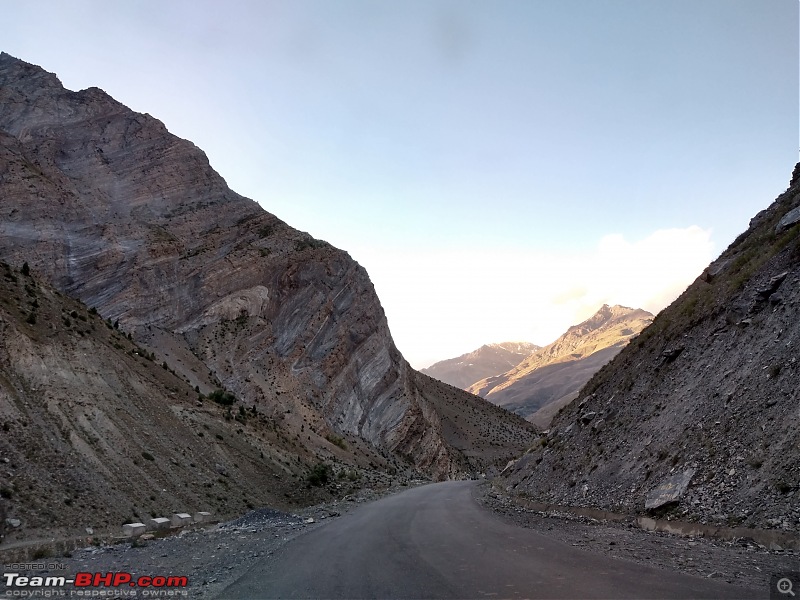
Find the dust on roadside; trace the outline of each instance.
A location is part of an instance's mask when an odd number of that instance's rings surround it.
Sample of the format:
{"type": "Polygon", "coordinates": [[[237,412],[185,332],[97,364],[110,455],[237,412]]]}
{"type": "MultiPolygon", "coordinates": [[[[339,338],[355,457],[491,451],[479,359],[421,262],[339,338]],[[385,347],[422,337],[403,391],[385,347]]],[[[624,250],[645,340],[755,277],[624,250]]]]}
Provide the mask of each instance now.
{"type": "Polygon", "coordinates": [[[581,549],[670,571],[678,571],[698,576],[719,579],[733,584],[760,589],[769,589],[771,575],[800,570],[800,553],[790,550],[773,551],[748,539],[728,541],[699,537],[686,537],[658,532],[648,532],[641,529],[632,520],[622,522],[604,521],[563,513],[543,513],[515,504],[512,498],[485,482],[475,488],[475,498],[483,506],[515,525],[531,529],[581,549]]]}

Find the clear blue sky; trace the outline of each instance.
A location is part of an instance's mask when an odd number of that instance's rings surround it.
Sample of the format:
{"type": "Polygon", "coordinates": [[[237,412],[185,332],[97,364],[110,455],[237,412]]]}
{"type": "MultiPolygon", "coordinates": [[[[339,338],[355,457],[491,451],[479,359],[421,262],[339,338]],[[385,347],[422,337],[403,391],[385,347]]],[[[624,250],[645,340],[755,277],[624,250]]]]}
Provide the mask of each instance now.
{"type": "Polygon", "coordinates": [[[418,367],[509,337],[545,343],[607,301],[660,310],[785,187],[798,154],[798,2],[794,0],[741,0],[307,1],[4,1],[0,49],[56,73],[69,89],[99,86],[129,107],[159,117],[173,133],[197,143],[234,190],[253,199],[290,224],[347,250],[370,271],[400,350],[418,367]]]}

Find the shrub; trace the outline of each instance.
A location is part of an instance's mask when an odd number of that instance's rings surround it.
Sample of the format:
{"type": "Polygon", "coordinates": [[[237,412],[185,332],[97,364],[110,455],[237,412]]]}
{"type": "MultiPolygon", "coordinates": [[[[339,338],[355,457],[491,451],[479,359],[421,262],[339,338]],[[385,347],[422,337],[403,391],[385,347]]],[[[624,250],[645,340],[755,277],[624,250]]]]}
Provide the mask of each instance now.
{"type": "Polygon", "coordinates": [[[336,435],[331,433],[331,434],[326,435],[326,439],[331,443],[339,447],[344,450],[346,450],[347,446],[346,442],[343,437],[336,435]]]}
{"type": "Polygon", "coordinates": [[[29,266],[27,262],[24,262],[21,269],[21,274],[26,277],[30,276],[30,270],[29,266]]]}
{"type": "Polygon", "coordinates": [[[228,406],[232,405],[236,400],[235,396],[231,393],[225,390],[221,389],[217,389],[209,393],[207,397],[211,400],[221,405],[228,406]]]}
{"type": "Polygon", "coordinates": [[[52,551],[49,547],[43,546],[38,548],[33,552],[32,556],[32,560],[37,560],[45,558],[48,558],[52,556],[52,551]]]}
{"type": "Polygon", "coordinates": [[[319,463],[313,467],[309,473],[307,479],[310,484],[314,486],[324,486],[328,481],[330,476],[331,468],[330,466],[324,463],[319,463]]]}
{"type": "Polygon", "coordinates": [[[36,316],[34,312],[30,312],[26,319],[27,323],[32,325],[36,324],[36,316]]]}

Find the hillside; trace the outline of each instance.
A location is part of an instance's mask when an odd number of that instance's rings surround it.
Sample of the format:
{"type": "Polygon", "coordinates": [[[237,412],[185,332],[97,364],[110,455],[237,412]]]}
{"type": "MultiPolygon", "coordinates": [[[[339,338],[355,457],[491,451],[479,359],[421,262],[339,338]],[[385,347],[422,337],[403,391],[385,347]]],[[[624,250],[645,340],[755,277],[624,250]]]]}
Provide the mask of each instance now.
{"type": "Polygon", "coordinates": [[[329,430],[308,410],[295,416],[284,411],[290,404],[265,406],[238,400],[228,407],[203,397],[166,362],[157,361],[116,326],[82,304],[59,293],[28,270],[0,263],[0,421],[4,433],[0,437],[0,491],[10,517],[22,523],[8,532],[8,541],[58,535],[85,535],[87,526],[98,534],[118,533],[120,524],[175,512],[209,510],[219,517],[230,517],[258,505],[285,507],[332,498],[330,490],[304,484],[312,467],[324,460],[336,474],[344,472],[342,494],[356,486],[388,483],[385,472],[394,469],[399,478],[416,475],[353,436],[347,440],[348,452],[326,440],[329,430]],[[297,429],[304,430],[302,443],[297,429]],[[297,427],[295,418],[306,425],[297,427]]]}
{"type": "MultiPolygon", "coordinates": [[[[95,87],[74,93],[64,88],[55,75],[3,53],[0,57],[0,157],[0,258],[15,266],[24,262],[61,292],[77,298],[132,335],[132,339],[204,394],[221,387],[259,412],[284,414],[287,438],[307,445],[307,422],[323,435],[364,440],[375,452],[434,478],[453,477],[483,469],[503,458],[468,457],[446,441],[442,430],[459,427],[458,423],[444,423],[435,406],[453,399],[454,391],[443,384],[422,384],[395,347],[381,306],[366,271],[342,251],[293,228],[230,189],[196,146],[169,133],[161,122],[146,114],[135,113],[95,87]]],[[[529,440],[531,427],[519,418],[505,423],[514,435],[492,437],[493,449],[507,444],[507,453],[518,452],[529,440]]],[[[490,420],[497,417],[492,406],[481,402],[474,407],[490,420]]],[[[463,392],[456,398],[469,405],[474,399],[463,392]]]]}
{"type": "Polygon", "coordinates": [[[628,346],[581,390],[579,399],[563,409],[554,421],[552,430],[507,472],[506,486],[540,501],[605,508],[631,513],[650,512],[717,525],[732,525],[800,531],[800,431],[796,428],[800,395],[797,348],[800,344],[800,164],[794,171],[789,189],[751,220],[749,228],[628,346]],[[657,491],[670,483],[676,496],[664,505],[657,491]]]}
{"type": "Polygon", "coordinates": [[[517,365],[526,357],[541,348],[534,344],[526,342],[503,342],[505,343],[486,344],[475,350],[455,358],[439,361],[427,368],[421,369],[422,373],[461,389],[466,389],[472,384],[484,378],[504,373],[517,365]]]}
{"type": "Polygon", "coordinates": [[[502,374],[479,381],[467,388],[471,392],[481,396],[496,404],[523,416],[543,427],[549,424],[546,411],[536,413],[554,403],[560,407],[572,400],[583,385],[605,364],[610,360],[635,336],[652,321],[652,315],[646,311],[619,306],[603,305],[592,317],[577,325],[572,326],[554,342],[533,353],[513,368],[502,374]]]}

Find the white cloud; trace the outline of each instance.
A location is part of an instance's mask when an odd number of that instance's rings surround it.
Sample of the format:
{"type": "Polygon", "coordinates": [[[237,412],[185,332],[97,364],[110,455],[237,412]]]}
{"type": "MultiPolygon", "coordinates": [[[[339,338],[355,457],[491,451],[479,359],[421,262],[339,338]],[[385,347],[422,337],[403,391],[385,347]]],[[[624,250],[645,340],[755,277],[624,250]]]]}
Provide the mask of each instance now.
{"type": "Polygon", "coordinates": [[[429,252],[384,252],[372,250],[354,256],[368,269],[388,317],[391,330],[398,347],[415,367],[423,367],[433,362],[469,351],[485,343],[512,340],[525,340],[543,344],[551,342],[569,326],[587,318],[604,303],[643,308],[656,313],[675,299],[714,257],[710,231],[692,226],[687,228],[658,230],[641,240],[629,241],[619,234],[606,235],[589,251],[567,255],[534,251],[524,252],[501,249],[429,252]]]}

